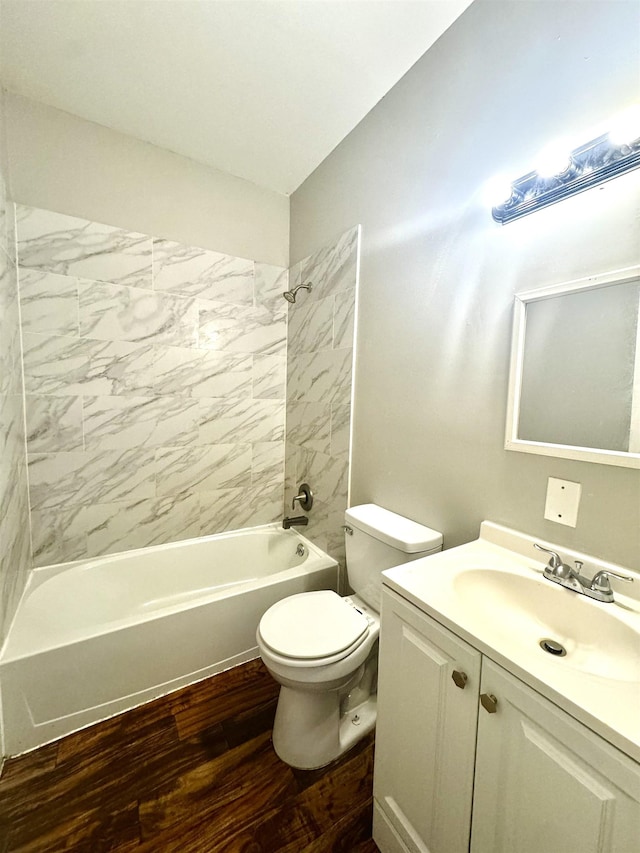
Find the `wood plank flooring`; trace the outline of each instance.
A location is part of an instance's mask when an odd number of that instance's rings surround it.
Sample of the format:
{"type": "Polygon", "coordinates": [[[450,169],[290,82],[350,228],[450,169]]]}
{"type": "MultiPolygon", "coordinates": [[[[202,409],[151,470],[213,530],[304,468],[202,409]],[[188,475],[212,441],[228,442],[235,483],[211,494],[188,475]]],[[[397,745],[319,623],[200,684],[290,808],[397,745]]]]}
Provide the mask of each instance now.
{"type": "Polygon", "coordinates": [[[277,758],[271,744],[271,731],[279,688],[258,659],[9,761],[0,778],[0,853],[44,853],[48,851],[147,853],[374,853],[379,850],[371,839],[373,736],[368,736],[339,761],[318,771],[295,771],[277,758]]]}

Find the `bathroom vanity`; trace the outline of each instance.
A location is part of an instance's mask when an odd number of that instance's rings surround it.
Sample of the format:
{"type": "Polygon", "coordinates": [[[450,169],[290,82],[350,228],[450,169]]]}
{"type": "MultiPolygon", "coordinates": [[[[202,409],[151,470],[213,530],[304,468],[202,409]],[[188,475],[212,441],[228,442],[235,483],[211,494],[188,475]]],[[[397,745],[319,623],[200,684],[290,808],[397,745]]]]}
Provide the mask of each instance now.
{"type": "MultiPolygon", "coordinates": [[[[479,540],[386,572],[383,596],[374,796],[374,838],[382,853],[601,853],[636,853],[640,848],[640,601],[614,591],[614,604],[601,604],[546,580],[533,539],[485,521],[479,540]]],[[[580,560],[589,573],[615,567],[565,550],[562,557],[580,560]]],[[[633,592],[640,595],[640,576],[636,578],[633,592]]]]}

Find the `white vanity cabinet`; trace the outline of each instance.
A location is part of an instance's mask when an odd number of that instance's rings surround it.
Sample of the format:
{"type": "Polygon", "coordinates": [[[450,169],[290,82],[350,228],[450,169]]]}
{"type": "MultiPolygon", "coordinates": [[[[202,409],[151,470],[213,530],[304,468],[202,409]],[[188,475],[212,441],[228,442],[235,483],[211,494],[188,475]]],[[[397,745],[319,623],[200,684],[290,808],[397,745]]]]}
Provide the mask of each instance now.
{"type": "Polygon", "coordinates": [[[397,594],[385,587],[383,597],[374,796],[374,839],[383,853],[629,853],[640,852],[640,766],[582,724],[397,594]]]}
{"type": "Polygon", "coordinates": [[[490,715],[480,705],[478,716],[478,729],[471,843],[470,853],[606,853],[638,853],[640,849],[640,767],[617,749],[492,661],[483,656],[481,686],[481,695],[491,694],[497,698],[496,712],[490,715]]]}
{"type": "Polygon", "coordinates": [[[480,653],[396,595],[384,588],[380,650],[374,785],[374,838],[382,851],[429,851],[433,853],[467,853],[470,827],[481,659],[480,653]],[[454,672],[459,686],[453,681],[454,672]]]}

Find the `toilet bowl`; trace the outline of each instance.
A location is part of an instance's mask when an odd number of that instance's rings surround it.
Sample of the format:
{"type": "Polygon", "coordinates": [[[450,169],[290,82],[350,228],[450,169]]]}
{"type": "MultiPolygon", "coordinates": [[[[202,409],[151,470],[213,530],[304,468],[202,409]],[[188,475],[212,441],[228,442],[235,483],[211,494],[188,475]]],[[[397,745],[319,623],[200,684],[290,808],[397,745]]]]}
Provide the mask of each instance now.
{"type": "Polygon", "coordinates": [[[292,596],[273,606],[260,623],[257,636],[261,656],[266,667],[281,687],[273,732],[274,749],[282,760],[294,767],[311,769],[323,766],[335,759],[372,729],[375,723],[376,699],[374,679],[377,675],[377,646],[380,619],[355,597],[343,598],[332,591],[319,591],[292,596]],[[361,686],[366,672],[368,677],[367,690],[361,686]]]}
{"type": "Polygon", "coordinates": [[[258,647],[265,666],[281,686],[273,731],[273,745],[278,756],[289,765],[305,770],[324,766],[339,757],[375,727],[379,615],[383,570],[442,549],[442,534],[373,504],[368,504],[346,510],[345,527],[348,577],[355,594],[344,598],[330,590],[302,593],[281,600],[268,609],[261,619],[257,632],[258,647]]]}

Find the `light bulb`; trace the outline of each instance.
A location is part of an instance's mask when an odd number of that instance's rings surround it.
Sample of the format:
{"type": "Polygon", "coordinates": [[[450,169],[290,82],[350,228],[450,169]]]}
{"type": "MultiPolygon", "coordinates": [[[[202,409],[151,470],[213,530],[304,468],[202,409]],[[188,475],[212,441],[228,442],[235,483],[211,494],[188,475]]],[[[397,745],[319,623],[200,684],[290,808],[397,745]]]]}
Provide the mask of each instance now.
{"type": "Polygon", "coordinates": [[[485,204],[490,208],[497,207],[507,202],[512,197],[513,189],[511,182],[504,175],[498,175],[488,180],[484,186],[483,191],[483,196],[485,204]]]}
{"type": "Polygon", "coordinates": [[[537,159],[535,170],[540,177],[546,178],[561,174],[567,170],[571,165],[570,147],[562,141],[558,141],[550,144],[543,149],[537,159]]]}
{"type": "Polygon", "coordinates": [[[628,145],[640,137],[640,105],[634,105],[615,117],[610,124],[609,138],[612,144],[616,146],[628,145]]]}

